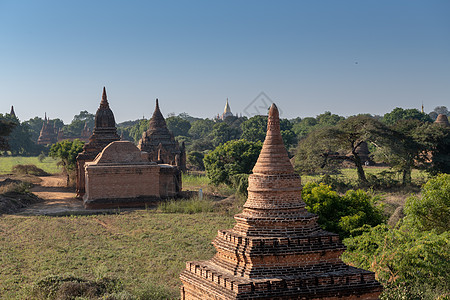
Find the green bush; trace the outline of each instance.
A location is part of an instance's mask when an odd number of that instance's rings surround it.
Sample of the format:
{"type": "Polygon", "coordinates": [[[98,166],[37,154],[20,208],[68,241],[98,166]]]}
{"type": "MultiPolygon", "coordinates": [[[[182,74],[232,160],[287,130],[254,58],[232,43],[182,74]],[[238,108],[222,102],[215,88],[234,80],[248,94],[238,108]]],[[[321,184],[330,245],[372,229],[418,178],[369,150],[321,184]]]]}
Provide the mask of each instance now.
{"type": "Polygon", "coordinates": [[[31,292],[32,296],[36,299],[72,299],[79,298],[96,299],[99,297],[113,293],[121,292],[123,289],[123,285],[119,280],[107,278],[103,278],[93,281],[84,279],[69,275],[66,276],[50,275],[36,282],[33,286],[31,292]]]}
{"type": "Polygon", "coordinates": [[[238,174],[250,174],[256,162],[262,147],[262,142],[252,142],[245,140],[233,140],[220,145],[214,150],[207,154],[204,159],[204,162],[206,173],[212,184],[217,185],[223,183],[228,185],[232,185],[232,177],[238,174]]]}
{"type": "Polygon", "coordinates": [[[385,289],[382,299],[433,299],[444,294],[450,290],[450,231],[439,234],[432,231],[419,232],[405,228],[390,229],[387,225],[382,224],[373,228],[367,228],[360,236],[349,238],[344,240],[347,250],[342,257],[345,262],[355,266],[375,272],[378,280],[382,283],[385,289]]]}
{"type": "Polygon", "coordinates": [[[322,183],[307,183],[303,188],[302,195],[303,199],[307,205],[307,210],[319,216],[318,223],[325,230],[337,233],[342,237],[350,236],[354,230],[364,225],[368,225],[375,226],[382,223],[384,220],[381,209],[374,206],[377,199],[374,199],[363,190],[348,190],[344,196],[340,196],[337,192],[333,191],[330,186],[322,183]]]}
{"type": "Polygon", "coordinates": [[[232,186],[236,189],[236,193],[243,196],[247,197],[248,193],[247,189],[248,187],[248,180],[249,174],[236,174],[231,178],[232,186]]]}
{"type": "Polygon", "coordinates": [[[440,233],[450,230],[450,174],[442,174],[429,180],[422,188],[422,197],[416,197],[414,196],[407,199],[404,210],[407,217],[405,221],[409,222],[410,226],[422,231],[435,230],[440,233]]]}

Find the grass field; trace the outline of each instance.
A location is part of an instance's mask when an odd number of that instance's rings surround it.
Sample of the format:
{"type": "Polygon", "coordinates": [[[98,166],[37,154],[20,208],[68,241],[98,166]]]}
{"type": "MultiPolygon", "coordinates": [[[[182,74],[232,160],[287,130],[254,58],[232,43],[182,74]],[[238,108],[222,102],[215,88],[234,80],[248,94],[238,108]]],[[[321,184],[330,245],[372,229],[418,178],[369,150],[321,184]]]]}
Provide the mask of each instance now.
{"type": "Polygon", "coordinates": [[[42,169],[48,173],[53,174],[61,172],[61,168],[57,166],[57,160],[53,159],[54,158],[47,157],[40,163],[37,157],[10,157],[0,156],[0,174],[7,174],[11,173],[12,167],[15,165],[36,165],[37,167],[42,169]]]}
{"type": "Polygon", "coordinates": [[[0,299],[29,299],[31,284],[48,275],[57,275],[72,274],[81,278],[94,279],[99,276],[105,276],[117,278],[123,281],[126,290],[136,293],[153,285],[166,287],[173,297],[178,297],[180,282],[178,278],[187,260],[210,259],[215,251],[211,244],[219,229],[232,228],[234,221],[231,216],[217,212],[193,214],[170,214],[144,210],[135,212],[109,215],[66,217],[24,217],[9,215],[0,217],[0,299]]]}

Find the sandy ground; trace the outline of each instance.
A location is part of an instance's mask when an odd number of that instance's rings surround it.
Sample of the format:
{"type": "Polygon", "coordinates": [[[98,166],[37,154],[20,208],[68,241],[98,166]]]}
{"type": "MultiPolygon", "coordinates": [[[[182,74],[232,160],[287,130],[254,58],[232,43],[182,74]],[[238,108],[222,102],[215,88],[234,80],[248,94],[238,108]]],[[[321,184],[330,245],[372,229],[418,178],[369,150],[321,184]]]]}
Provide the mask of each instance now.
{"type": "Polygon", "coordinates": [[[47,176],[39,178],[43,181],[31,189],[31,192],[40,198],[44,200],[44,201],[30,205],[19,212],[22,215],[62,215],[69,214],[72,212],[84,210],[81,200],[75,198],[75,194],[72,187],[71,189],[65,187],[65,178],[61,176],[47,176]]]}

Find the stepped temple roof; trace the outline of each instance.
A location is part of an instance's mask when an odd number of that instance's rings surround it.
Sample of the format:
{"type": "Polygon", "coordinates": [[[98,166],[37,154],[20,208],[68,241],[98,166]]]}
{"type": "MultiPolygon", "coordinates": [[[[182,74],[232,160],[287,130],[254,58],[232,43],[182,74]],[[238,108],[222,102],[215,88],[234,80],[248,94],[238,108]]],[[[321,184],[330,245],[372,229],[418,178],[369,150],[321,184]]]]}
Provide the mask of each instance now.
{"type": "Polygon", "coordinates": [[[374,273],[346,265],[339,259],[345,248],[336,234],[322,230],[317,223],[318,216],[307,211],[301,196],[301,178],[294,171],[281,137],[278,108],[273,103],[269,112],[267,134],[259,157],[249,178],[248,197],[242,213],[235,215],[236,225],[231,230],[220,230],[212,243],[218,252],[210,261],[187,261],[186,268],[180,276],[182,282],[181,299],[335,299],[339,298],[352,299],[377,299],[382,290],[381,286],[375,279],[374,273]]]}

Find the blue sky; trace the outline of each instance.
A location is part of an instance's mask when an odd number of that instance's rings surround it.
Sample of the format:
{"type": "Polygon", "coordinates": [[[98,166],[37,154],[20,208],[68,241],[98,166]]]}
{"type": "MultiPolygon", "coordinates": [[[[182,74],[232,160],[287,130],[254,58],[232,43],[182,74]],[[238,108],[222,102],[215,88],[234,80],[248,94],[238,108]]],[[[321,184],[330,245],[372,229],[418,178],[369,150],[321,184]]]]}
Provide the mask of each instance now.
{"type": "Polygon", "coordinates": [[[265,92],[281,109],[285,118],[314,116],[326,111],[346,116],[361,113],[384,114],[396,107],[419,108],[423,101],[426,113],[439,105],[450,106],[450,1],[423,0],[387,1],[197,1],[92,1],[44,1],[0,0],[0,112],[8,112],[12,104],[21,121],[46,113],[52,118],[59,117],[67,123],[82,110],[95,112],[99,104],[102,87],[106,86],[111,107],[118,122],[152,116],[155,98],[159,98],[163,114],[185,112],[194,116],[210,118],[222,111],[227,97],[234,113],[241,113],[261,92],[265,92]]]}

